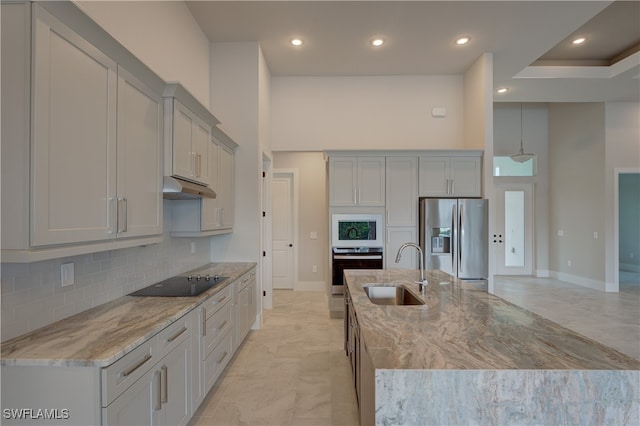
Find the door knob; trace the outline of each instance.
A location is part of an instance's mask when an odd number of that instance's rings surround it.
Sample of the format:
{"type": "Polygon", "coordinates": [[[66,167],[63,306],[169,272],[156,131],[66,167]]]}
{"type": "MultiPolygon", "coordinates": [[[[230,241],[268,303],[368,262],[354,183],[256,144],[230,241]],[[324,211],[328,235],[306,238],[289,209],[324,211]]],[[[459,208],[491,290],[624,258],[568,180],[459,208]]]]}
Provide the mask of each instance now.
{"type": "Polygon", "coordinates": [[[293,243],[292,245],[291,243],[287,246],[292,247],[293,247],[293,243]]]}

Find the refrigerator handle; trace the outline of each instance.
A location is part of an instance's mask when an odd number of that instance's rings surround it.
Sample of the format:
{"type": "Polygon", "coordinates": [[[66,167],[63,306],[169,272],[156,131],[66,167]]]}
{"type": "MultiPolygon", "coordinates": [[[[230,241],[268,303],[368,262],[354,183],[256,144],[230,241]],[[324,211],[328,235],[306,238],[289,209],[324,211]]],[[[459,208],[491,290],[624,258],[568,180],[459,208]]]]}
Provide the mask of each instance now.
{"type": "Polygon", "coordinates": [[[452,207],[451,222],[451,232],[452,232],[450,245],[453,246],[450,248],[451,254],[451,260],[452,264],[451,269],[455,275],[456,271],[455,266],[455,256],[456,248],[455,246],[457,237],[456,222],[456,206],[455,203],[452,207]]]}
{"type": "Polygon", "coordinates": [[[462,273],[462,235],[461,235],[464,224],[463,221],[463,205],[465,204],[460,204],[459,212],[459,216],[458,239],[458,271],[462,273]]]}

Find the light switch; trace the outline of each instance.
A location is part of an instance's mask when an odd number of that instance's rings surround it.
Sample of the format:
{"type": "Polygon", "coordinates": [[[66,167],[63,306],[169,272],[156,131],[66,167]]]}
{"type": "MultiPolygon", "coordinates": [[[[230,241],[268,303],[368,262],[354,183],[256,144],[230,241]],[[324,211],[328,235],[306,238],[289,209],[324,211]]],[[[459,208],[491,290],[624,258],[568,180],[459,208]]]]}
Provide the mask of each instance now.
{"type": "Polygon", "coordinates": [[[311,232],[310,233],[310,239],[314,240],[318,238],[318,236],[317,232],[313,231],[311,232]]]}

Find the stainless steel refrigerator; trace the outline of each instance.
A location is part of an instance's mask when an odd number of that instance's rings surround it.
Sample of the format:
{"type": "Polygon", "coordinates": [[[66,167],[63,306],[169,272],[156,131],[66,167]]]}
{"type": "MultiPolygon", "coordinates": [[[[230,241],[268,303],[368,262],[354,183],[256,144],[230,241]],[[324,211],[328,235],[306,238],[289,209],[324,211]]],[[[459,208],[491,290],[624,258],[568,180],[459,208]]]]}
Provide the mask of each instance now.
{"type": "Polygon", "coordinates": [[[488,199],[419,198],[419,242],[425,256],[424,263],[426,269],[439,269],[461,279],[476,280],[483,280],[488,278],[488,199]]]}

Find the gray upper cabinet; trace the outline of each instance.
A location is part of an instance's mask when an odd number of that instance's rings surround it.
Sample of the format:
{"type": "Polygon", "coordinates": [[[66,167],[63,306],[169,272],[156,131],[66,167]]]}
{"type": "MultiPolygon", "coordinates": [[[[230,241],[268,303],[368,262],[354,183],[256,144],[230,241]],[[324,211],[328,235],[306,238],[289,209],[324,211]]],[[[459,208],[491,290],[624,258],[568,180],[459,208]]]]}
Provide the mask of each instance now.
{"type": "Polygon", "coordinates": [[[336,156],[329,158],[329,176],[330,206],[385,206],[385,157],[370,157],[336,156]]]}
{"type": "Polygon", "coordinates": [[[2,86],[3,94],[2,123],[2,216],[2,261],[25,262],[152,243],[160,240],[162,231],[162,94],[163,82],[69,2],[2,4],[2,86]],[[4,93],[10,88],[16,108],[8,116],[4,93]]]}
{"type": "Polygon", "coordinates": [[[419,167],[419,195],[425,197],[480,197],[482,193],[481,158],[479,151],[477,155],[459,156],[421,156],[419,167]]]}

